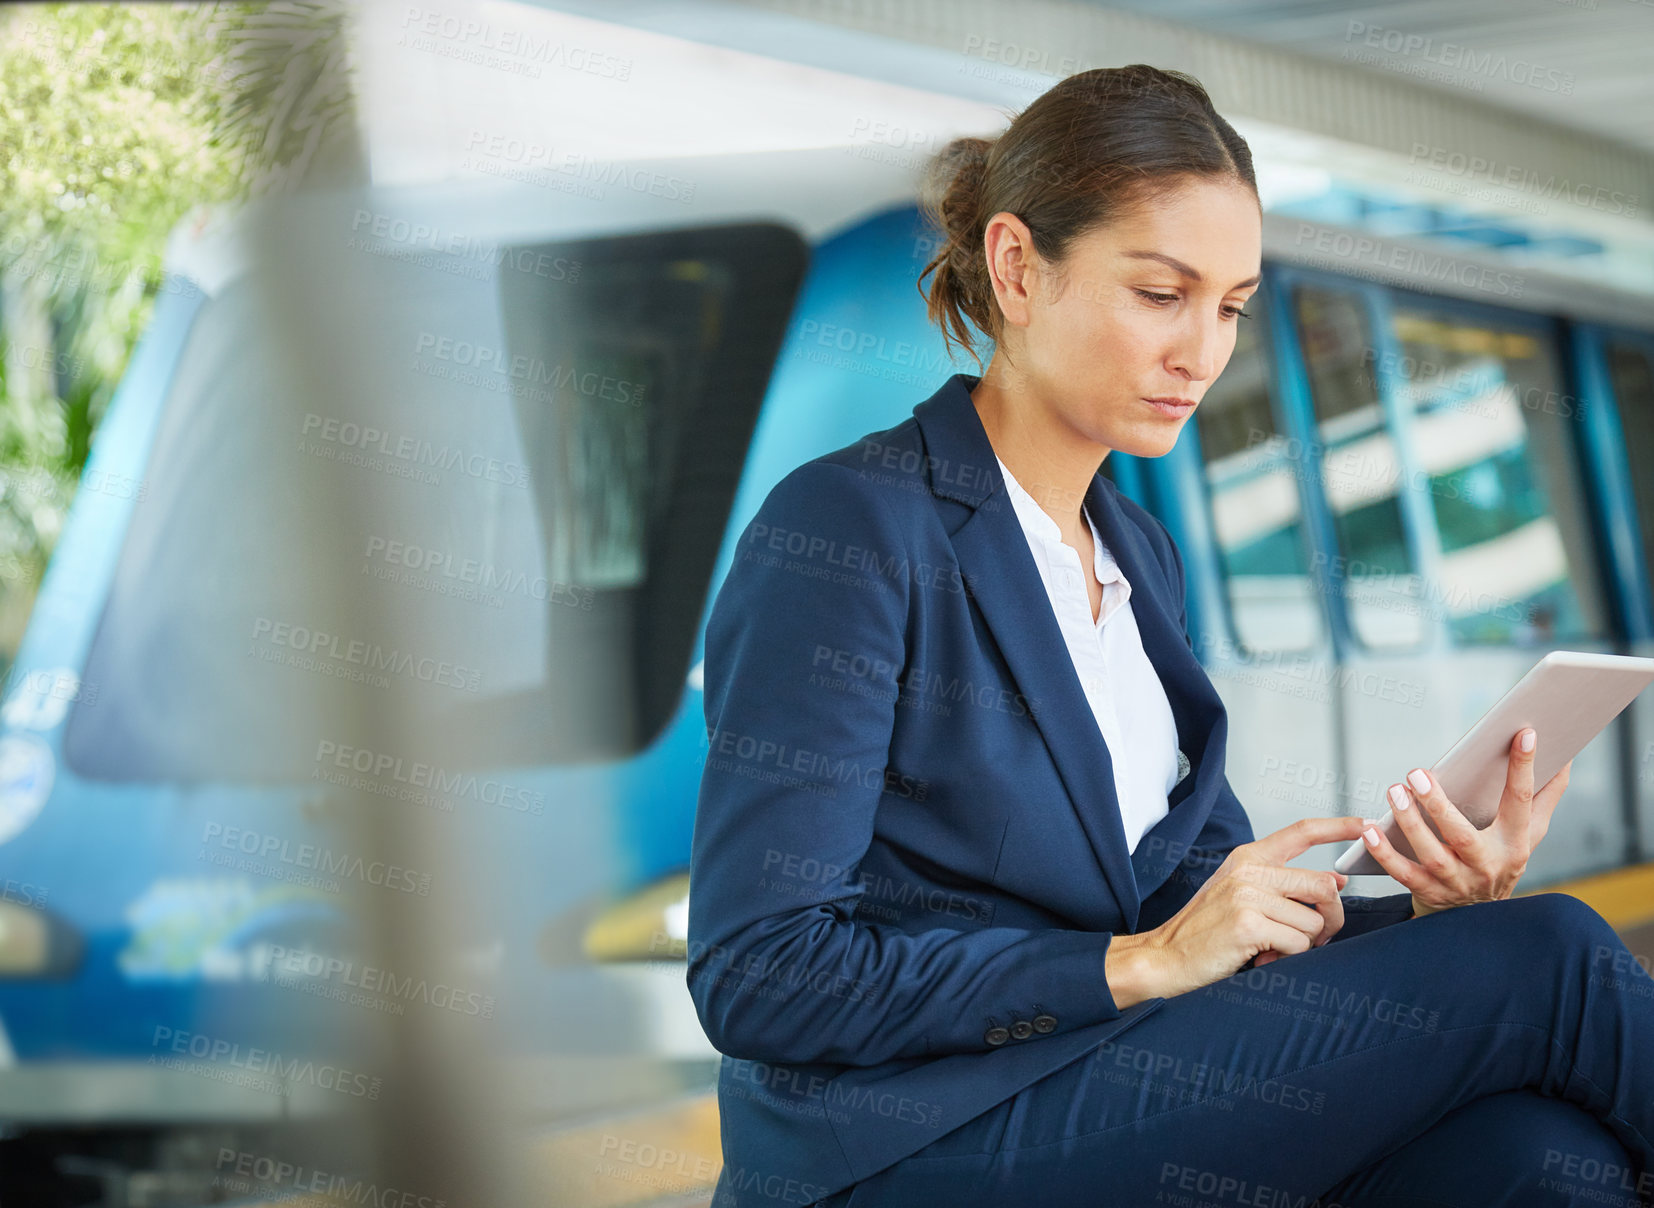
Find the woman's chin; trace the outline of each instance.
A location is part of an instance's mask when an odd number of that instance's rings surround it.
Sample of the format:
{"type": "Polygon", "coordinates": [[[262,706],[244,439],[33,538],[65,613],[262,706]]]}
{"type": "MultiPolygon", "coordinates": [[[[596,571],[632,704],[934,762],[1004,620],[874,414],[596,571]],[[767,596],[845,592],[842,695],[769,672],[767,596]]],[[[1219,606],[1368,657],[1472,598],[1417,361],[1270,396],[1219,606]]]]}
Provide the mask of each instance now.
{"type": "Polygon", "coordinates": [[[1184,424],[1165,424],[1162,428],[1146,432],[1140,430],[1118,435],[1119,444],[1104,443],[1116,452],[1142,458],[1156,458],[1164,456],[1173,449],[1184,424]]]}

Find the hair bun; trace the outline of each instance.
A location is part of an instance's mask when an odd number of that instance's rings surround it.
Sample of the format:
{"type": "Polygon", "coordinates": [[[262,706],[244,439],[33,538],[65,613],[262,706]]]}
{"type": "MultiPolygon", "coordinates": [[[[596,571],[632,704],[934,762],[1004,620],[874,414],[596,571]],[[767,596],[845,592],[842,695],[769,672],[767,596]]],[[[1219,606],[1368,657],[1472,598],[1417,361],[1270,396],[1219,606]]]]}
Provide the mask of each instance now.
{"type": "Polygon", "coordinates": [[[960,241],[969,239],[976,222],[992,141],[979,137],[961,137],[950,141],[931,161],[924,190],[949,236],[960,241]]]}

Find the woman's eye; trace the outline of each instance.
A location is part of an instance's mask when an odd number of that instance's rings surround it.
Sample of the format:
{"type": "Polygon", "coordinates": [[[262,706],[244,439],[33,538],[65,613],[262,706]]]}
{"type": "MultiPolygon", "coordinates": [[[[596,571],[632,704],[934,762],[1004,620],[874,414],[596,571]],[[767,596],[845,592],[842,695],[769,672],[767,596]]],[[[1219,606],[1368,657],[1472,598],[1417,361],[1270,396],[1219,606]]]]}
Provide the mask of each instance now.
{"type": "MultiPolygon", "coordinates": [[[[1160,307],[1178,301],[1178,295],[1160,293],[1133,287],[1136,293],[1160,307]]],[[[1226,317],[1235,318],[1251,318],[1251,314],[1240,307],[1232,306],[1226,306],[1219,308],[1226,317]]]]}

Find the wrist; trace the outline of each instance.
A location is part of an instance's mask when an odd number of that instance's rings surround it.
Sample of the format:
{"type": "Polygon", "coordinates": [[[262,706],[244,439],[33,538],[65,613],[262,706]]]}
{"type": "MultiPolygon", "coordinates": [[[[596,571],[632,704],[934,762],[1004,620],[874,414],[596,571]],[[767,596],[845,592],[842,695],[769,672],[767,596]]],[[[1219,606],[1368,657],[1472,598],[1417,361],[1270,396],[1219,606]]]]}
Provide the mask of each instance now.
{"type": "Polygon", "coordinates": [[[1157,955],[1159,945],[1157,933],[1153,930],[1142,933],[1117,933],[1112,936],[1105,958],[1105,976],[1110,994],[1117,1008],[1123,1011],[1138,1003],[1161,994],[1164,963],[1157,955]]]}

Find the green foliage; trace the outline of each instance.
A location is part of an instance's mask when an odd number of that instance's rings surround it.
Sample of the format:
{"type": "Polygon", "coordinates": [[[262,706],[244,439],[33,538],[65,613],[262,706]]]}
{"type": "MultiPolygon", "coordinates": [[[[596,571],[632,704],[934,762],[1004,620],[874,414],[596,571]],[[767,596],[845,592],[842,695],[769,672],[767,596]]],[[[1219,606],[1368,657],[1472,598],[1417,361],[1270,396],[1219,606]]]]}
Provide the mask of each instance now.
{"type": "Polygon", "coordinates": [[[117,274],[127,266],[152,267],[158,262],[153,232],[166,230],[194,200],[232,195],[239,172],[212,138],[217,90],[211,77],[220,60],[208,35],[213,9],[186,5],[67,5],[10,7],[0,30],[0,145],[5,147],[7,186],[0,196],[0,215],[8,253],[23,241],[76,249],[117,274]]]}
{"type": "Polygon", "coordinates": [[[345,0],[284,0],[263,4],[222,4],[214,8],[208,35],[224,50],[213,76],[219,81],[215,130],[236,155],[248,193],[256,195],[297,187],[317,164],[322,150],[348,141],[353,134],[353,95],[345,0]]]}
{"type": "Polygon", "coordinates": [[[274,3],[0,5],[0,497],[0,659],[15,646],[19,595],[32,596],[110,396],[152,311],[167,235],[196,205],[233,204],[252,195],[297,187],[326,150],[353,133],[345,0],[280,0],[274,3]]]}

